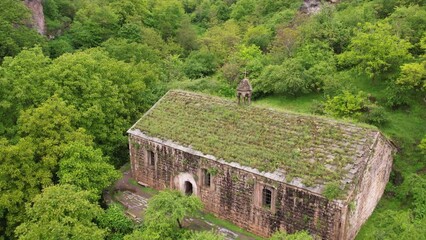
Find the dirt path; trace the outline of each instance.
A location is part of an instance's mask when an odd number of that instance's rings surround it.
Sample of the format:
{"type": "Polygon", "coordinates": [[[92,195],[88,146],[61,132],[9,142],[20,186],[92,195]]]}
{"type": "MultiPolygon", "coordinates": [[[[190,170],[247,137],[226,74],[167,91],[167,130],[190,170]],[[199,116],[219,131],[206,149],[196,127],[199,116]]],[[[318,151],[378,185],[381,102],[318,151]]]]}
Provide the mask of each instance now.
{"type": "MultiPolygon", "coordinates": [[[[107,204],[114,202],[120,202],[126,209],[126,213],[133,218],[137,223],[141,221],[142,214],[147,205],[148,199],[155,194],[155,191],[137,184],[135,180],[133,180],[129,171],[125,171],[122,178],[116,182],[112,188],[104,194],[104,198],[107,204]]],[[[243,234],[234,232],[230,230],[212,223],[200,217],[201,218],[188,218],[184,220],[184,227],[195,230],[214,230],[224,235],[227,240],[239,239],[246,240],[254,240],[254,238],[243,234]]]]}

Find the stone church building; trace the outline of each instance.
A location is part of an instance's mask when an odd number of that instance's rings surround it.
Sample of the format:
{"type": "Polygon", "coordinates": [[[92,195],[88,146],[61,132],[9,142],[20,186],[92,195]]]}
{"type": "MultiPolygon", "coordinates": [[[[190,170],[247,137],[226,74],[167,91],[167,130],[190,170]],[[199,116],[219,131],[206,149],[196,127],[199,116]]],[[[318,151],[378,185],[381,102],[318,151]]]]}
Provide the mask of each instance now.
{"type": "Polygon", "coordinates": [[[248,81],[243,80],[237,89],[238,102],[198,93],[174,90],[170,91],[151,108],[128,132],[132,175],[140,184],[157,189],[178,189],[187,194],[194,194],[202,200],[206,210],[223,219],[227,219],[242,228],[261,236],[266,237],[280,229],[291,233],[301,230],[306,230],[315,237],[321,239],[354,239],[361,226],[371,214],[383,193],[390,174],[394,147],[376,128],[315,116],[279,111],[250,105],[251,87],[248,81]]]}

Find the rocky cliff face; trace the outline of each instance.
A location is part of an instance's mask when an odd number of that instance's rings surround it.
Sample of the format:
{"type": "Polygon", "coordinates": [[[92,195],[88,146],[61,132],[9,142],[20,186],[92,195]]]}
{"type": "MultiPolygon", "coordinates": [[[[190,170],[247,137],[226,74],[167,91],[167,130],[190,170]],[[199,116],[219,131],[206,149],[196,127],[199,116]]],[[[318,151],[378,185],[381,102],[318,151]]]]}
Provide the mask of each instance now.
{"type": "Polygon", "coordinates": [[[31,10],[32,14],[32,22],[31,26],[37,30],[40,34],[44,35],[46,30],[45,27],[45,20],[43,11],[42,0],[24,0],[25,5],[31,10]]]}
{"type": "MultiPolygon", "coordinates": [[[[314,14],[320,11],[321,7],[321,0],[304,0],[304,2],[301,8],[301,11],[308,14],[314,14]]],[[[338,0],[327,0],[327,2],[334,3],[336,3],[340,1],[338,0]]]]}

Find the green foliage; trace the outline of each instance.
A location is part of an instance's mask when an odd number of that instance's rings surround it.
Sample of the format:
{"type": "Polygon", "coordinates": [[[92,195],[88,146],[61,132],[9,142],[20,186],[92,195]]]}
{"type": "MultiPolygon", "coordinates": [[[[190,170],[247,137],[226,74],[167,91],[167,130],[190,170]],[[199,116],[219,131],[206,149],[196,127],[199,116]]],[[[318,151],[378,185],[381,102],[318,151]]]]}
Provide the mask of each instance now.
{"type": "Polygon", "coordinates": [[[160,32],[163,39],[167,39],[176,36],[177,31],[180,26],[184,16],[184,10],[181,1],[175,0],[150,0],[149,3],[153,7],[150,12],[150,17],[144,21],[147,25],[156,29],[160,32]]]}
{"type": "Polygon", "coordinates": [[[383,75],[385,73],[393,72],[405,61],[411,58],[411,55],[408,50],[413,46],[410,43],[400,38],[392,33],[392,29],[389,24],[380,22],[376,24],[372,24],[367,22],[355,31],[355,35],[351,40],[348,50],[338,56],[340,64],[345,65],[354,65],[360,74],[365,73],[374,80],[376,78],[383,75]]]}
{"type": "Polygon", "coordinates": [[[45,172],[40,168],[40,164],[35,161],[34,156],[35,148],[33,142],[29,139],[21,139],[17,144],[13,144],[4,139],[0,139],[0,219],[3,224],[0,225],[0,235],[10,237],[12,237],[14,228],[22,222],[25,218],[25,203],[29,202],[34,196],[40,192],[40,184],[48,184],[50,175],[45,176],[45,172]]]}
{"type": "Polygon", "coordinates": [[[221,235],[212,231],[201,231],[197,232],[194,232],[189,239],[190,240],[225,240],[224,236],[221,235]]]}
{"type": "Polygon", "coordinates": [[[413,219],[409,211],[401,211],[387,210],[380,214],[380,220],[377,224],[374,229],[365,239],[371,240],[380,239],[394,239],[409,240],[414,238],[422,239],[426,236],[426,232],[424,227],[423,227],[426,222],[426,218],[419,220],[413,219]]]}
{"type": "Polygon", "coordinates": [[[426,10],[424,7],[417,5],[412,5],[408,6],[404,6],[398,7],[395,10],[387,19],[398,36],[399,36],[403,39],[408,39],[413,46],[412,52],[417,55],[422,52],[421,49],[420,40],[423,36],[426,31],[426,10]]]}
{"type": "Polygon", "coordinates": [[[115,239],[119,237],[123,238],[122,237],[127,234],[130,234],[134,228],[135,223],[125,215],[123,207],[120,205],[115,203],[110,205],[109,205],[105,212],[97,218],[98,225],[104,229],[108,229],[107,239],[115,239]]]}
{"type": "Polygon", "coordinates": [[[283,61],[281,65],[270,65],[264,68],[259,78],[253,81],[254,89],[255,91],[265,93],[273,93],[295,95],[305,94],[313,91],[317,91],[321,89],[326,78],[336,71],[334,63],[334,57],[330,49],[325,45],[319,42],[307,43],[305,44],[297,50],[297,57],[289,58],[283,61]]]}
{"type": "Polygon", "coordinates": [[[244,38],[245,43],[249,46],[254,45],[258,46],[261,50],[265,52],[267,49],[270,43],[272,34],[270,30],[264,26],[260,25],[255,27],[250,27],[247,31],[244,38]]]}
{"type": "Polygon", "coordinates": [[[420,219],[426,219],[426,179],[418,174],[410,174],[404,181],[400,188],[399,197],[403,199],[410,199],[413,206],[413,214],[415,218],[420,219]]]}
{"type": "MultiPolygon", "coordinates": [[[[145,210],[144,217],[144,224],[147,229],[158,229],[164,226],[168,226],[172,229],[177,227],[182,228],[181,223],[184,217],[189,217],[197,213],[202,208],[202,204],[200,199],[195,196],[187,196],[183,195],[180,191],[172,190],[167,190],[161,192],[153,197],[149,200],[147,209],[145,210]]],[[[171,232],[166,234],[171,234],[171,232]]]]}
{"type": "Polygon", "coordinates": [[[70,34],[74,47],[83,49],[98,46],[104,41],[108,39],[109,37],[114,36],[114,33],[117,32],[119,25],[119,17],[110,6],[106,5],[101,5],[94,3],[89,3],[82,8],[77,11],[74,21],[70,29],[70,34]]]}
{"type": "Polygon", "coordinates": [[[218,66],[218,61],[214,54],[204,50],[200,50],[200,51],[191,52],[191,53],[185,61],[184,70],[187,76],[191,78],[199,78],[205,76],[207,76],[213,74],[216,70],[218,66]]]}
{"type": "Polygon", "coordinates": [[[336,117],[343,118],[351,118],[358,119],[362,114],[362,113],[366,111],[365,107],[366,103],[366,96],[364,92],[359,92],[355,95],[350,92],[346,91],[339,95],[332,97],[334,98],[329,98],[325,103],[324,109],[326,114],[336,117]]]}
{"type": "Polygon", "coordinates": [[[65,102],[56,95],[54,95],[38,107],[22,112],[18,121],[20,136],[32,139],[36,147],[35,154],[36,160],[40,162],[45,173],[46,179],[40,182],[44,185],[49,185],[52,177],[53,171],[57,169],[58,163],[64,152],[64,146],[68,143],[75,141],[81,141],[88,145],[92,144],[92,137],[86,134],[85,130],[80,128],[76,129],[74,126],[79,117],[79,114],[73,106],[67,106],[65,102]]]}
{"type": "Polygon", "coordinates": [[[419,147],[421,151],[422,151],[425,156],[426,154],[426,134],[425,136],[421,141],[418,147],[419,147]]]}
{"type": "Polygon", "coordinates": [[[43,87],[41,76],[46,72],[46,68],[50,63],[50,59],[44,56],[40,47],[21,51],[18,55],[13,58],[9,57],[5,58],[0,68],[0,92],[2,97],[0,102],[1,124],[0,133],[4,136],[16,136],[16,121],[21,111],[39,104],[46,100],[50,95],[49,91],[43,87]]]}
{"type": "Polygon", "coordinates": [[[333,200],[337,199],[341,196],[342,196],[343,191],[342,190],[340,187],[340,184],[337,182],[332,182],[327,184],[326,184],[324,188],[323,193],[322,193],[324,197],[325,197],[329,200],[333,200]]]}
{"type": "Polygon", "coordinates": [[[97,205],[96,200],[91,197],[91,193],[86,191],[81,191],[76,187],[72,185],[56,185],[44,189],[42,193],[38,195],[32,200],[32,204],[27,206],[26,213],[27,216],[24,222],[16,230],[16,234],[19,239],[104,239],[105,231],[99,228],[92,221],[102,214],[103,210],[97,205]]]}
{"type": "Polygon", "coordinates": [[[60,183],[65,184],[71,184],[79,187],[84,190],[94,191],[94,193],[99,194],[107,187],[120,177],[119,172],[114,169],[113,166],[108,163],[108,159],[102,156],[102,153],[100,149],[95,149],[91,146],[88,146],[80,142],[74,142],[66,146],[64,150],[62,159],[60,161],[58,175],[60,183]]]}
{"type": "Polygon", "coordinates": [[[155,84],[158,78],[158,76],[154,69],[145,64],[138,64],[137,66],[119,61],[108,56],[107,53],[99,49],[92,49],[86,51],[63,55],[53,61],[48,70],[46,85],[54,89],[65,100],[79,111],[81,117],[79,119],[78,124],[86,128],[88,132],[95,137],[95,141],[105,154],[112,157],[111,159],[115,165],[119,163],[118,156],[122,149],[126,148],[127,138],[123,136],[123,132],[136,117],[140,111],[141,112],[146,109],[149,104],[152,94],[145,91],[147,84],[155,84]]]}
{"type": "Polygon", "coordinates": [[[271,240],[311,240],[315,239],[311,236],[309,234],[307,231],[301,231],[291,234],[289,234],[284,231],[277,231],[268,239],[271,240]]]}
{"type": "Polygon", "coordinates": [[[78,5],[76,1],[64,0],[43,0],[43,13],[44,13],[47,30],[47,34],[54,36],[55,35],[59,35],[63,31],[71,24],[72,20],[75,16],[77,9],[78,5]]]}
{"type": "Polygon", "coordinates": [[[147,209],[145,211],[143,228],[136,230],[131,234],[124,237],[125,240],[148,239],[156,240],[167,239],[189,239],[187,230],[182,229],[181,223],[184,217],[190,217],[197,213],[202,207],[201,200],[194,196],[185,196],[180,191],[172,190],[165,190],[167,191],[162,191],[158,194],[154,196],[149,200],[147,209]]]}
{"type": "Polygon", "coordinates": [[[38,44],[44,44],[45,39],[33,29],[26,26],[26,23],[30,22],[31,16],[30,11],[26,7],[23,1],[9,0],[0,1],[0,63],[4,56],[13,56],[19,53],[23,49],[27,47],[32,47],[38,44]]]}

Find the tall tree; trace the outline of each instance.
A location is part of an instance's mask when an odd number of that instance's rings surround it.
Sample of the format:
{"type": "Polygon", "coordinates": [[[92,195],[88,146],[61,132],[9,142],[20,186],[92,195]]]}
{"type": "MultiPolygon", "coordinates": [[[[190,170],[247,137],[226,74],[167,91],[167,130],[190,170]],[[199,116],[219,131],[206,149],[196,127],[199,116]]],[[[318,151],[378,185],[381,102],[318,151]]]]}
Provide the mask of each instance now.
{"type": "Polygon", "coordinates": [[[367,22],[360,28],[355,31],[355,35],[351,40],[348,50],[338,56],[340,64],[345,65],[354,65],[359,73],[365,73],[373,80],[385,73],[391,73],[399,68],[400,65],[405,61],[411,58],[411,55],[408,50],[413,46],[407,41],[400,38],[392,33],[392,28],[389,24],[380,22],[373,24],[367,22]]]}
{"type": "Polygon", "coordinates": [[[18,238],[23,240],[28,239],[34,240],[39,239],[91,239],[104,239],[105,234],[105,230],[100,229],[93,221],[104,212],[97,204],[96,199],[93,199],[90,192],[78,190],[78,188],[72,185],[56,185],[44,189],[42,193],[34,198],[32,205],[29,205],[26,211],[27,217],[24,222],[16,230],[16,234],[18,238]]]}
{"type": "Polygon", "coordinates": [[[92,191],[97,194],[101,194],[101,191],[113,183],[113,181],[117,180],[120,176],[119,172],[114,169],[113,166],[108,163],[108,159],[104,157],[100,149],[96,149],[81,142],[72,142],[65,147],[63,155],[60,161],[58,175],[60,183],[65,184],[65,183],[77,186],[84,190],[92,191]]]}

